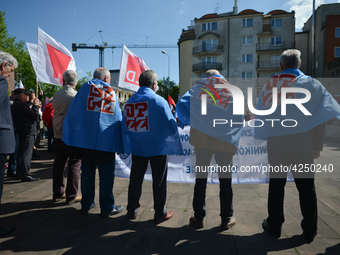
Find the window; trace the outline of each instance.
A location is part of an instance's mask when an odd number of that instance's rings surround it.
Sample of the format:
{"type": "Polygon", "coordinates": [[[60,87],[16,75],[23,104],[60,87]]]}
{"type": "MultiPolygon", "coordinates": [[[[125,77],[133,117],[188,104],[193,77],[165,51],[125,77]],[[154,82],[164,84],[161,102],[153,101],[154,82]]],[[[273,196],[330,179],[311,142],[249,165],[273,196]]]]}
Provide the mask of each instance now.
{"type": "Polygon", "coordinates": [[[243,19],[243,23],[242,26],[245,27],[252,27],[253,25],[253,18],[246,18],[248,19],[243,19]]]}
{"type": "Polygon", "coordinates": [[[335,55],[336,59],[338,57],[340,57],[340,47],[335,47],[335,55]]]}
{"type": "Polygon", "coordinates": [[[271,37],[271,46],[282,45],[282,37],[271,37]]]}
{"type": "Polygon", "coordinates": [[[202,23],[202,31],[217,30],[217,22],[211,22],[209,23],[202,23]]]}
{"type": "Polygon", "coordinates": [[[243,37],[242,38],[242,45],[253,45],[253,36],[245,36],[243,37]]]}
{"type": "Polygon", "coordinates": [[[209,69],[213,68],[212,65],[216,65],[217,59],[217,57],[203,57],[201,58],[202,64],[202,69],[209,69]]]}
{"type": "Polygon", "coordinates": [[[216,50],[217,46],[217,39],[210,39],[206,40],[202,40],[202,51],[210,51],[215,48],[216,50]]]}
{"type": "Polygon", "coordinates": [[[282,19],[272,19],[271,22],[271,27],[273,28],[282,27],[282,19]]]}
{"type": "Polygon", "coordinates": [[[271,61],[269,62],[274,63],[279,63],[280,57],[280,55],[271,55],[271,61]]]}
{"type": "Polygon", "coordinates": [[[252,80],[253,76],[253,73],[251,72],[242,72],[242,79],[243,81],[247,81],[252,80]]]}
{"type": "Polygon", "coordinates": [[[243,54],[242,57],[242,63],[252,63],[253,61],[253,55],[251,54],[243,54]]]}
{"type": "Polygon", "coordinates": [[[340,38],[340,27],[336,28],[335,29],[335,38],[340,38]]]}

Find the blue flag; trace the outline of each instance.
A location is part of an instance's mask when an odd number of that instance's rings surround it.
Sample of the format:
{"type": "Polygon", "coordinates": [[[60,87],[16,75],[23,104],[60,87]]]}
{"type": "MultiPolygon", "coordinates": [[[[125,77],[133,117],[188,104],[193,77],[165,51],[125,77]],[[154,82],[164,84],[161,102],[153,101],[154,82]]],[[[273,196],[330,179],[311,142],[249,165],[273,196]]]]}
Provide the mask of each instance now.
{"type": "Polygon", "coordinates": [[[166,100],[155,93],[152,89],[142,86],[136,93],[132,95],[126,103],[124,109],[124,119],[122,122],[122,130],[124,146],[124,153],[132,153],[133,155],[147,157],[169,154],[179,154],[182,152],[177,123],[172,113],[166,100]]]}
{"type": "Polygon", "coordinates": [[[199,83],[192,87],[177,103],[175,116],[178,120],[180,126],[188,125],[208,135],[228,143],[233,144],[237,149],[243,125],[243,115],[233,115],[233,97],[229,90],[225,89],[215,88],[215,84],[229,84],[224,77],[220,75],[214,75],[212,77],[201,79],[199,83]],[[202,114],[202,104],[206,106],[206,114],[202,114]],[[206,105],[202,99],[205,95],[206,99],[206,105]]]}
{"type": "MultiPolygon", "coordinates": [[[[340,115],[340,106],[320,82],[302,73],[299,69],[293,68],[284,71],[280,74],[274,76],[271,80],[266,83],[261,92],[260,97],[256,109],[259,110],[267,110],[272,107],[273,93],[272,88],[277,87],[277,99],[278,106],[274,112],[268,115],[255,115],[256,125],[254,136],[255,138],[262,139],[269,137],[281,136],[305,132],[332,118],[340,115]],[[297,107],[294,103],[286,104],[286,116],[281,113],[282,107],[281,100],[286,100],[281,97],[282,88],[302,88],[308,90],[310,93],[310,99],[306,102],[302,104],[302,110],[297,107]],[[302,112],[303,108],[305,108],[306,112],[302,112]]],[[[286,94],[286,98],[293,102],[297,99],[302,100],[307,97],[305,93],[301,92],[290,92],[286,94]]]]}
{"type": "Polygon", "coordinates": [[[62,140],[68,145],[88,149],[110,152],[123,152],[121,129],[122,114],[116,94],[110,85],[98,79],[94,79],[82,85],[67,111],[63,125],[63,135],[62,140]]]}

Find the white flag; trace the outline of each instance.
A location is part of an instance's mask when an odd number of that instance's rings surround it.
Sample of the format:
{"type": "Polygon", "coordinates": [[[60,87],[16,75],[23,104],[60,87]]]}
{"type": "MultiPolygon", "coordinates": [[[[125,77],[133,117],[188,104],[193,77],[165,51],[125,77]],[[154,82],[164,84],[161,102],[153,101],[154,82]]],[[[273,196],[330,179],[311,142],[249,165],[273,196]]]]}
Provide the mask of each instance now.
{"type": "Polygon", "coordinates": [[[21,80],[20,78],[19,88],[25,89],[21,80]]]}
{"type": "Polygon", "coordinates": [[[31,60],[35,73],[37,74],[37,44],[31,43],[26,43],[27,47],[31,60]]]}
{"type": "Polygon", "coordinates": [[[70,51],[60,43],[46,33],[38,27],[38,40],[37,69],[37,73],[36,71],[38,81],[58,85],[62,85],[62,77],[63,73],[67,70],[76,70],[75,62],[73,57],[70,51]]]}
{"type": "Polygon", "coordinates": [[[125,89],[124,88],[134,91],[137,91],[139,88],[139,75],[140,75],[142,71],[149,69],[146,65],[144,61],[139,57],[133,53],[124,45],[123,47],[121,63],[119,77],[118,87],[125,89]]]}

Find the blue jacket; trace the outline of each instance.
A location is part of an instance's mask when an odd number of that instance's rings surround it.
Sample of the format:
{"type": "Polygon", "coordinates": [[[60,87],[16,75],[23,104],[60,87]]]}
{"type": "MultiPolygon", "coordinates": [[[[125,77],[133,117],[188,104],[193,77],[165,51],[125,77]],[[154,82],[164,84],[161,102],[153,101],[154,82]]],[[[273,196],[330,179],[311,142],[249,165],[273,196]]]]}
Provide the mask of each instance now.
{"type": "Polygon", "coordinates": [[[98,79],[93,79],[83,85],[74,98],[67,111],[63,125],[63,132],[62,140],[68,145],[88,149],[110,152],[123,152],[121,132],[121,126],[122,114],[119,106],[118,99],[114,91],[110,85],[98,79]]]}
{"type": "Polygon", "coordinates": [[[124,121],[122,121],[122,128],[124,148],[124,153],[132,153],[133,155],[147,157],[174,153],[174,148],[178,149],[181,147],[179,139],[177,123],[171,112],[166,100],[147,87],[140,87],[138,91],[133,95],[129,99],[126,103],[124,109],[124,121]]]}

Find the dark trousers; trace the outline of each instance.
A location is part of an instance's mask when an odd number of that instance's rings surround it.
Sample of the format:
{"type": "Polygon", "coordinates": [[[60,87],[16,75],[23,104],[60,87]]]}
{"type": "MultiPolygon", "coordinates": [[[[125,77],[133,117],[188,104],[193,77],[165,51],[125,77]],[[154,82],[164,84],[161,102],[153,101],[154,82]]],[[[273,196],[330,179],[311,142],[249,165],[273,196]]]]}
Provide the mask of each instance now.
{"type": "MultiPolygon", "coordinates": [[[[220,215],[223,222],[228,222],[233,215],[233,194],[231,182],[232,182],[232,172],[219,172],[220,191],[219,195],[220,199],[220,215]]],[[[195,216],[199,221],[203,221],[203,219],[206,215],[206,208],[205,204],[206,192],[206,188],[208,172],[196,172],[196,177],[194,190],[193,205],[195,216]]],[[[232,166],[232,159],[233,155],[229,153],[217,151],[208,150],[199,148],[195,148],[196,158],[196,166],[205,167],[209,167],[211,158],[215,153],[215,159],[216,163],[220,166],[232,166]]]]}
{"type": "MultiPolygon", "coordinates": [[[[317,200],[314,181],[314,173],[301,173],[292,171],[293,177],[294,175],[295,184],[299,192],[300,207],[303,218],[301,226],[305,234],[312,236],[316,233],[317,227],[317,220],[318,216],[317,211],[317,200]]],[[[285,193],[284,188],[286,183],[287,173],[275,172],[270,174],[269,186],[268,203],[268,213],[269,215],[267,221],[273,232],[281,233],[281,227],[285,220],[284,215],[284,195],[285,193]]],[[[286,152],[272,151],[268,150],[268,163],[272,166],[278,166],[282,165],[285,166],[303,164],[313,164],[313,152],[286,152]]]]}
{"type": "Polygon", "coordinates": [[[29,176],[29,172],[31,165],[31,160],[33,151],[34,139],[34,135],[28,135],[30,136],[23,137],[19,137],[18,153],[17,162],[17,173],[19,177],[19,178],[24,179],[28,177],[29,176]]]}
{"type": "Polygon", "coordinates": [[[5,165],[7,157],[7,155],[5,154],[0,154],[0,210],[1,208],[1,199],[3,190],[4,178],[5,165]]]}
{"type": "Polygon", "coordinates": [[[48,126],[47,130],[48,128],[48,152],[54,152],[55,148],[54,147],[54,142],[55,138],[54,137],[54,133],[53,128],[49,128],[48,126]]]}
{"type": "Polygon", "coordinates": [[[79,184],[80,174],[81,160],[77,159],[70,158],[69,155],[64,152],[64,142],[61,141],[61,139],[54,139],[55,151],[55,158],[53,166],[53,199],[60,198],[65,192],[66,196],[66,200],[70,201],[77,197],[79,184]],[[68,167],[66,193],[65,190],[64,171],[67,165],[68,167]]]}
{"type": "Polygon", "coordinates": [[[17,134],[15,134],[15,143],[16,141],[15,152],[11,154],[10,153],[9,159],[9,163],[7,171],[7,174],[15,174],[17,169],[17,160],[18,152],[19,138],[17,134]]]}
{"type": "Polygon", "coordinates": [[[167,164],[168,162],[167,155],[163,155],[148,157],[144,157],[132,155],[132,162],[128,195],[128,201],[127,210],[129,215],[136,215],[140,207],[139,201],[142,193],[142,187],[143,179],[147,169],[148,163],[150,161],[151,168],[152,170],[153,188],[154,207],[155,213],[154,218],[156,221],[163,218],[167,213],[165,206],[166,199],[167,181],[167,171],[168,167],[167,164]]]}

